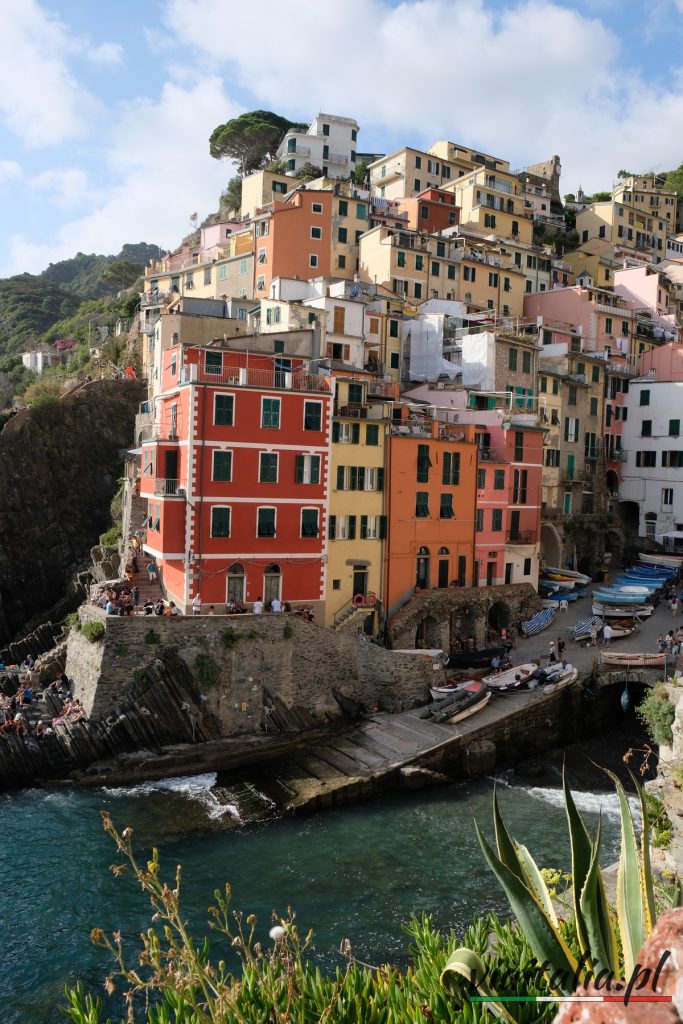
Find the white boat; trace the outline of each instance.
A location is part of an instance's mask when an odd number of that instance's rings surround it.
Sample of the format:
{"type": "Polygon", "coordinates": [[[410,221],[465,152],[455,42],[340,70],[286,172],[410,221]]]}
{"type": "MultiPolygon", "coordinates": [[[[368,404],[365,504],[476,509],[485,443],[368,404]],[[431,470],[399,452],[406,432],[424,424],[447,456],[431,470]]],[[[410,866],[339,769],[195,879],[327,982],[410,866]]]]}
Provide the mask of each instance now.
{"type": "Polygon", "coordinates": [[[568,664],[564,670],[551,674],[542,686],[543,694],[550,694],[564,688],[574,682],[578,676],[578,669],[573,666],[568,664]]]}
{"type": "Polygon", "coordinates": [[[557,586],[559,591],[569,591],[573,590],[578,581],[574,580],[548,579],[547,582],[551,583],[557,586]]]}
{"type": "Polygon", "coordinates": [[[638,555],[639,561],[649,565],[669,566],[678,569],[683,565],[683,554],[679,555],[665,554],[649,554],[640,552],[638,555]]]}
{"type": "Polygon", "coordinates": [[[601,660],[603,665],[611,668],[666,668],[666,655],[641,652],[619,652],[603,651],[601,655],[601,660]]]}
{"type": "Polygon", "coordinates": [[[620,606],[612,604],[604,604],[594,600],[592,604],[592,610],[593,614],[606,618],[633,618],[639,622],[653,614],[654,608],[648,605],[640,605],[620,606]]]}
{"type": "Polygon", "coordinates": [[[478,701],[458,712],[450,718],[450,724],[455,724],[475,714],[484,708],[490,700],[491,696],[490,692],[486,692],[478,701]]]}
{"type": "Polygon", "coordinates": [[[456,696],[468,685],[476,680],[464,680],[454,686],[438,686],[430,687],[430,693],[433,699],[439,701],[452,696],[456,696]]]}
{"type": "Polygon", "coordinates": [[[545,566],[542,571],[542,574],[556,575],[560,577],[567,577],[575,579],[580,585],[586,585],[590,583],[592,579],[591,577],[576,571],[567,569],[562,569],[555,567],[545,566]]]}
{"type": "Polygon", "coordinates": [[[513,667],[503,672],[485,677],[482,681],[492,690],[502,690],[520,683],[533,674],[539,667],[538,662],[532,662],[513,667]]]}
{"type": "Polygon", "coordinates": [[[626,594],[635,595],[649,596],[655,588],[644,585],[636,584],[621,584],[619,585],[615,585],[615,590],[626,594]]]}

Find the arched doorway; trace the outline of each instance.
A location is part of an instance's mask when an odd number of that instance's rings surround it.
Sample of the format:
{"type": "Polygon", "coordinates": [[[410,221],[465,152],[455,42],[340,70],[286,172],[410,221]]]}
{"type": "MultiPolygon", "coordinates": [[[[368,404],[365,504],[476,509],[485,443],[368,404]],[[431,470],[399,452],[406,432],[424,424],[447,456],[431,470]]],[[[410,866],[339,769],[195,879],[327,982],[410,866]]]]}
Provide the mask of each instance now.
{"type": "Polygon", "coordinates": [[[236,603],[243,602],[245,597],[245,589],[246,577],[244,567],[241,563],[234,563],[227,569],[227,602],[232,601],[236,603]]]}
{"type": "Polygon", "coordinates": [[[275,598],[281,599],[281,585],[282,581],[281,574],[281,570],[279,564],[271,564],[266,566],[264,573],[264,582],[263,601],[266,606],[275,598]]]}
{"type": "Polygon", "coordinates": [[[432,649],[439,648],[440,645],[439,628],[437,620],[432,616],[428,616],[419,622],[416,632],[415,643],[415,648],[432,649]]]}
{"type": "Polygon", "coordinates": [[[452,612],[450,619],[450,645],[452,653],[458,653],[466,648],[468,638],[474,638],[476,643],[478,615],[467,607],[458,609],[452,612]]]}
{"type": "Polygon", "coordinates": [[[612,468],[606,471],[606,485],[608,496],[612,498],[618,497],[619,487],[619,479],[617,473],[612,468]]]}
{"type": "Polygon", "coordinates": [[[430,556],[429,549],[425,547],[420,547],[417,552],[416,573],[416,587],[422,589],[427,589],[430,584],[430,556]]]}
{"type": "Polygon", "coordinates": [[[492,604],[489,610],[487,619],[488,623],[488,634],[486,638],[487,642],[493,638],[492,634],[500,634],[501,628],[510,626],[510,611],[508,605],[502,601],[497,601],[492,604]]]}
{"type": "Polygon", "coordinates": [[[619,516],[627,529],[637,535],[639,532],[639,525],[640,513],[639,504],[634,501],[620,501],[617,507],[619,516]]]}
{"type": "Polygon", "coordinates": [[[544,565],[556,567],[561,567],[563,563],[563,545],[558,530],[553,524],[546,522],[541,522],[540,544],[541,558],[544,565]]]}
{"type": "Polygon", "coordinates": [[[439,558],[438,565],[438,587],[441,589],[448,587],[449,583],[450,569],[449,549],[445,547],[440,547],[438,553],[439,558]]]}

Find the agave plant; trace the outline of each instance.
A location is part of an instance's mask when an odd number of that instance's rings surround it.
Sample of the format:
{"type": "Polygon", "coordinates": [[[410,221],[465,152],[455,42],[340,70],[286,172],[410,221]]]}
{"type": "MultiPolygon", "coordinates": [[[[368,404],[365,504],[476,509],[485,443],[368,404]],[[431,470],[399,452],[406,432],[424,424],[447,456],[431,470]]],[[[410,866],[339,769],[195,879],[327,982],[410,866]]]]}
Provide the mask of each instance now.
{"type": "MultiPolygon", "coordinates": [[[[640,950],[651,931],[656,918],[653,879],[649,853],[650,826],[643,791],[631,773],[639,799],[642,826],[639,844],[628,798],[619,779],[608,770],[618,796],[621,824],[621,845],[617,879],[616,906],[613,910],[608,903],[599,862],[601,827],[599,822],[595,837],[591,837],[577,809],[564,772],[563,789],[571,849],[571,869],[574,922],[579,954],[573,952],[562,933],[549,891],[538,867],[528,850],[511,837],[502,819],[494,789],[493,816],[496,847],[494,851],[475,822],[477,834],[485,859],[505,891],[518,923],[547,979],[551,993],[568,996],[576,987],[600,975],[615,979],[631,976],[640,950]]],[[[441,975],[442,984],[459,997],[475,989],[490,1000],[493,995],[486,981],[486,968],[477,953],[461,947],[451,955],[441,975]]],[[[503,1003],[488,1002],[493,1012],[514,1024],[515,1019],[503,1003]]]]}

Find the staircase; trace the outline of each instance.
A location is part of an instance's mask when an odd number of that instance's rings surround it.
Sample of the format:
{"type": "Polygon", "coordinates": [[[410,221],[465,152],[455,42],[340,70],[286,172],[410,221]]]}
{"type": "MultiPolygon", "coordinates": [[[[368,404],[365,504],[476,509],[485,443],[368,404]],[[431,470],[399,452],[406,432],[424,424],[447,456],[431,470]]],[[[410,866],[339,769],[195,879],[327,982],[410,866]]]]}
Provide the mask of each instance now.
{"type": "Polygon", "coordinates": [[[365,620],[370,613],[380,608],[380,601],[375,601],[373,605],[367,604],[357,605],[353,599],[342,606],[335,614],[331,627],[334,631],[349,635],[355,635],[359,628],[363,628],[365,620]]]}

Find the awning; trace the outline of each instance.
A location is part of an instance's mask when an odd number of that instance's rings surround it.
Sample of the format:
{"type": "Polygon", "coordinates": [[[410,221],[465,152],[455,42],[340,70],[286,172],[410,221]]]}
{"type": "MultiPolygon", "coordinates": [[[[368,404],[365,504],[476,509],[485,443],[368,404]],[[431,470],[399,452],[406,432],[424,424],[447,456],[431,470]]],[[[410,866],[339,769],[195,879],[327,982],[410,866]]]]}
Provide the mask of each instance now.
{"type": "Polygon", "coordinates": [[[675,539],[683,541],[683,531],[670,531],[655,535],[655,539],[658,541],[662,539],[675,539]]]}

